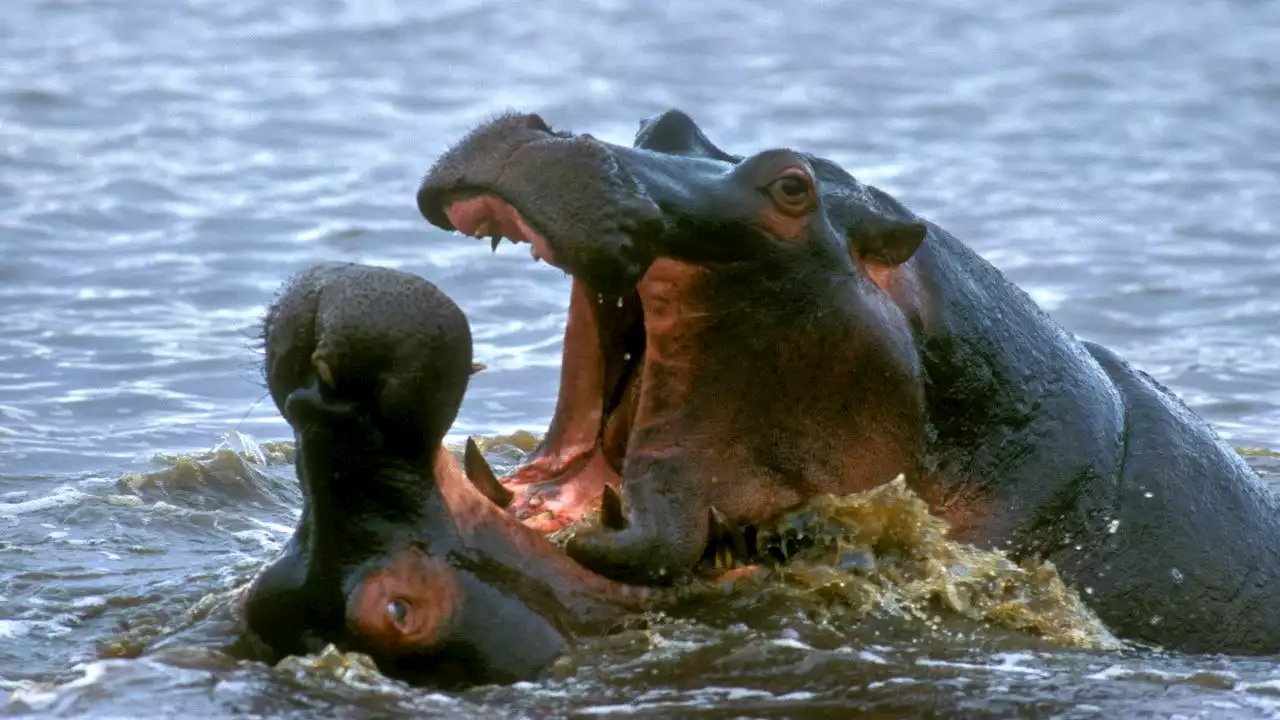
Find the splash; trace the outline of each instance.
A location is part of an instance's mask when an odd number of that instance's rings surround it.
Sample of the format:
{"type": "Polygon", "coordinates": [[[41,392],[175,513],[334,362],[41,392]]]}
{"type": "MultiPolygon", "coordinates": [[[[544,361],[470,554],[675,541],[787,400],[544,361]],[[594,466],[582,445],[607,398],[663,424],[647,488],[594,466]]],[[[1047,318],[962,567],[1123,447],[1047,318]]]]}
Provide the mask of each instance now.
{"type": "Polygon", "coordinates": [[[275,666],[276,671],[289,674],[297,681],[321,684],[336,682],[354,688],[393,694],[405,694],[407,687],[382,675],[371,658],[366,654],[355,652],[342,652],[330,643],[317,653],[299,656],[289,656],[279,661],[275,666]]]}
{"type": "Polygon", "coordinates": [[[188,499],[203,494],[209,500],[216,496],[235,501],[271,499],[277,502],[292,500],[293,492],[279,492],[281,483],[274,482],[263,473],[266,468],[291,464],[294,460],[294,442],[259,442],[247,435],[231,430],[214,448],[202,453],[173,454],[157,453],[151,462],[162,467],[150,472],[130,472],[117,479],[117,490],[143,497],[158,494],[183,496],[188,499]]]}
{"type": "MultiPolygon", "coordinates": [[[[815,602],[839,608],[844,623],[875,617],[893,617],[939,630],[958,618],[994,629],[1025,633],[1072,648],[1113,649],[1124,647],[1061,578],[1052,563],[1032,560],[1013,561],[1003,554],[948,540],[948,523],[930,514],[927,504],[910,490],[901,476],[880,487],[848,496],[821,495],[755,531],[752,558],[769,569],[732,586],[738,602],[751,602],[767,594],[783,605],[807,606],[815,602]]],[[[267,466],[291,464],[294,450],[291,442],[259,443],[243,436],[232,436],[205,454],[156,457],[168,466],[151,473],[133,473],[120,479],[120,487],[134,492],[235,486],[267,466]]],[[[540,438],[526,431],[476,440],[499,473],[524,461],[540,438]]],[[[135,656],[159,629],[149,628],[102,653],[107,657],[135,656]]],[[[549,537],[558,544],[597,521],[593,514],[549,537]]],[[[183,627],[198,622],[214,598],[208,597],[172,625],[183,627]]],[[[448,449],[461,457],[462,443],[448,449]]]]}
{"type": "MultiPolygon", "coordinates": [[[[1025,633],[1071,648],[1108,650],[1126,647],[1063,580],[1052,562],[1027,559],[1015,562],[1002,553],[948,540],[949,524],[929,513],[928,505],[907,486],[902,475],[883,486],[846,496],[822,495],[756,530],[753,555],[771,568],[767,575],[745,575],[731,586],[747,600],[757,600],[761,593],[788,596],[781,600],[810,601],[816,599],[852,612],[852,619],[889,615],[939,628],[958,618],[1003,630],[1025,633]]],[[[520,463],[540,439],[529,432],[486,438],[479,445],[500,473],[520,463]]],[[[548,536],[560,547],[574,534],[598,523],[597,513],[588,513],[578,522],[548,536]]]]}
{"type": "Polygon", "coordinates": [[[759,530],[756,541],[760,554],[773,562],[775,582],[786,591],[815,594],[848,607],[863,617],[884,611],[937,626],[950,614],[1003,629],[1029,633],[1074,648],[1117,649],[1123,646],[1071,588],[1067,587],[1051,562],[1027,560],[1015,563],[1003,554],[946,539],[949,528],[945,521],[930,514],[927,504],[910,490],[901,475],[889,483],[868,491],[841,497],[821,495],[759,530]]]}

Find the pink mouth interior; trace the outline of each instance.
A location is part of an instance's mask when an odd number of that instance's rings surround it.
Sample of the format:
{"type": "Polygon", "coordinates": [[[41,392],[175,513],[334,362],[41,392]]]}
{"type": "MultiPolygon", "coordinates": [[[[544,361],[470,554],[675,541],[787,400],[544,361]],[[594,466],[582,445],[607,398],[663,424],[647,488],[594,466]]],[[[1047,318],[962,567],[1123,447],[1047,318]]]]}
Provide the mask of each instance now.
{"type": "Polygon", "coordinates": [[[525,242],[531,244],[533,258],[554,265],[554,257],[548,241],[527,223],[518,210],[498,197],[486,194],[451,202],[445,207],[445,212],[453,226],[466,235],[476,236],[477,230],[481,230],[481,236],[491,236],[499,235],[514,242],[525,242]]]}

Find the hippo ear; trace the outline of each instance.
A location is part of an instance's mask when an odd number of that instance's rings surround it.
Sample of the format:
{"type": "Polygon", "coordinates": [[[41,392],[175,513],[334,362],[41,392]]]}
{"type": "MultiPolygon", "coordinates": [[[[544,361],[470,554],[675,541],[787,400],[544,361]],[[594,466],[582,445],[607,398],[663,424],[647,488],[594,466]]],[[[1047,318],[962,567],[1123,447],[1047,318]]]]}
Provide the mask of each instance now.
{"type": "Polygon", "coordinates": [[[894,219],[881,216],[862,216],[848,235],[848,242],[853,253],[860,258],[892,267],[900,265],[911,258],[923,242],[927,233],[927,226],[922,222],[916,220],[894,219]]]}
{"type": "Polygon", "coordinates": [[[743,158],[724,151],[712,143],[689,115],[679,110],[671,109],[650,118],[642,119],[632,147],[681,156],[702,157],[738,164],[743,158]]]}

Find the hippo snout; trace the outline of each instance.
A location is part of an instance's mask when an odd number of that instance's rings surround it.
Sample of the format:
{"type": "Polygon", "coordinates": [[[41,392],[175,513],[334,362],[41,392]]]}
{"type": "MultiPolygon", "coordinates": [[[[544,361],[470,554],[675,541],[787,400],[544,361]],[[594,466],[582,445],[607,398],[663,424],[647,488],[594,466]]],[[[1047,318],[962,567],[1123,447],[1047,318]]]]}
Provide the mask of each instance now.
{"type": "Polygon", "coordinates": [[[533,245],[535,259],[541,259],[587,281],[598,292],[619,293],[634,287],[653,261],[653,244],[666,227],[663,214],[618,148],[589,136],[555,132],[537,115],[507,115],[480,127],[442,155],[427,173],[417,192],[417,205],[422,216],[437,227],[480,238],[490,238],[495,249],[502,239],[533,245]]]}

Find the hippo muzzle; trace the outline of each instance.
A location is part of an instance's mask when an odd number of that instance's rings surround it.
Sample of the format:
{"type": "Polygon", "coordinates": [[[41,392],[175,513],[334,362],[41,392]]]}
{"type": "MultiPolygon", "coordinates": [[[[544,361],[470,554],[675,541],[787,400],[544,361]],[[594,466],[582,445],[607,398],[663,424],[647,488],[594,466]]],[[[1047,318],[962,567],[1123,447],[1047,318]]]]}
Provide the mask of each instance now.
{"type": "Polygon", "coordinates": [[[426,175],[416,196],[421,215],[438,227],[476,237],[491,237],[495,249],[502,239],[532,244],[532,255],[581,279],[597,292],[616,295],[632,288],[647,271],[672,223],[682,216],[681,207],[703,203],[719,181],[734,168],[725,155],[677,158],[664,152],[614,145],[585,134],[576,136],[554,131],[537,115],[505,115],[477,129],[441,156],[426,175]]]}

